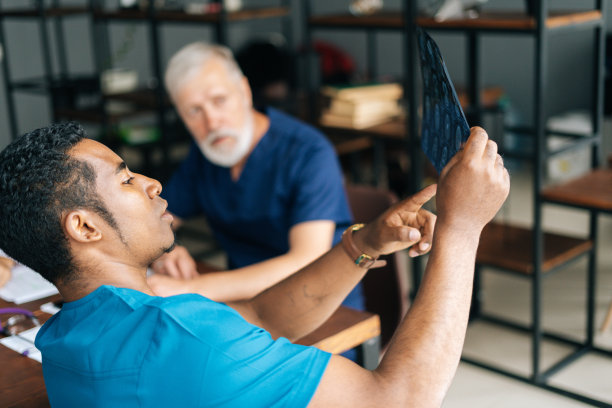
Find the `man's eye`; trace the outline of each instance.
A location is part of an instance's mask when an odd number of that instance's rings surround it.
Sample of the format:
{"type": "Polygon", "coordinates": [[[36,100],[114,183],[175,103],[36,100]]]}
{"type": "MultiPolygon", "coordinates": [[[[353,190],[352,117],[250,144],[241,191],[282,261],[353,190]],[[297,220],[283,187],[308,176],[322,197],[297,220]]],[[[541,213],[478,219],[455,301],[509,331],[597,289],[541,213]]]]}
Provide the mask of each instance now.
{"type": "Polygon", "coordinates": [[[190,116],[194,116],[200,114],[201,110],[199,107],[194,107],[189,109],[188,113],[190,116]]]}
{"type": "Polygon", "coordinates": [[[124,184],[132,184],[132,182],[134,179],[134,177],[129,177],[128,179],[124,181],[124,184]]]}

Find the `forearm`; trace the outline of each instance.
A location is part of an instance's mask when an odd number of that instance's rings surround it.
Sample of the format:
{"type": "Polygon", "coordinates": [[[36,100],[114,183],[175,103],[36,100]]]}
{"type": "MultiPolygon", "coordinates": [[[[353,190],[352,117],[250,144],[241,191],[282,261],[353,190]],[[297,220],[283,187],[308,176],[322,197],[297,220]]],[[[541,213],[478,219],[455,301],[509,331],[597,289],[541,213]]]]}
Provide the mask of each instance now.
{"type": "Polygon", "coordinates": [[[398,392],[394,397],[402,401],[412,401],[411,406],[439,406],[451,382],[459,360],[465,336],[471,297],[475,257],[480,231],[459,233],[438,223],[433,247],[424,277],[417,296],[407,315],[397,331],[382,362],[374,374],[377,379],[398,392]]]}
{"type": "Polygon", "coordinates": [[[339,244],[330,251],[288,278],[271,287],[254,298],[249,302],[242,305],[247,307],[246,318],[266,329],[275,337],[283,336],[293,340],[300,338],[317,328],[336,310],[347,295],[362,278],[367,270],[354,265],[339,244]],[[252,317],[247,317],[252,311],[252,317]]]}
{"type": "Polygon", "coordinates": [[[288,253],[262,262],[238,269],[203,274],[187,282],[191,290],[219,302],[231,302],[250,299],[294,273],[314,259],[317,255],[288,253]]]}

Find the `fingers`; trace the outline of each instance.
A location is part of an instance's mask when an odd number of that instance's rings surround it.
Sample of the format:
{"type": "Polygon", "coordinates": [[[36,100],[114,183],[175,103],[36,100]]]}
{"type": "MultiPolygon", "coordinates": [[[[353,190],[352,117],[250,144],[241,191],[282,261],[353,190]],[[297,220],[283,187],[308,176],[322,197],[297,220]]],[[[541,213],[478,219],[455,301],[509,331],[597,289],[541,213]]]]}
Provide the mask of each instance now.
{"type": "Polygon", "coordinates": [[[182,278],[182,275],[177,265],[173,260],[169,259],[165,260],[162,260],[160,269],[161,273],[162,273],[174,278],[182,278]]]}
{"type": "Polygon", "coordinates": [[[497,154],[498,149],[497,145],[494,141],[490,140],[488,140],[485,146],[484,153],[483,157],[487,160],[492,161],[490,162],[495,163],[497,159],[497,157],[498,157],[502,158],[497,154]]]}
{"type": "Polygon", "coordinates": [[[416,204],[420,208],[434,196],[435,196],[437,190],[437,186],[435,183],[424,188],[412,196],[412,202],[416,204]]]}
{"type": "Polygon", "coordinates": [[[473,127],[464,148],[464,155],[474,155],[478,157],[482,156],[485,149],[488,143],[489,139],[487,133],[482,128],[478,127],[473,127]]]}
{"type": "Polygon", "coordinates": [[[436,194],[437,188],[437,184],[433,184],[424,188],[410,197],[406,200],[402,202],[401,206],[405,208],[402,209],[411,212],[415,212],[417,211],[436,194]]]}
{"type": "Polygon", "coordinates": [[[496,156],[496,160],[495,165],[498,167],[502,167],[503,169],[504,165],[503,158],[498,154],[496,156]]]}
{"type": "Polygon", "coordinates": [[[152,269],[157,273],[164,274],[179,279],[191,279],[199,275],[195,261],[184,246],[177,246],[169,253],[165,254],[152,264],[152,269]]]}
{"type": "Polygon", "coordinates": [[[428,253],[430,250],[432,245],[433,237],[435,226],[436,216],[428,211],[424,210],[420,210],[418,216],[419,223],[421,226],[420,231],[421,239],[414,245],[410,249],[408,253],[410,257],[414,257],[422,255],[428,253]]]}
{"type": "Polygon", "coordinates": [[[198,275],[195,262],[191,256],[186,256],[188,257],[183,257],[178,259],[178,267],[179,273],[181,278],[186,279],[192,279],[198,275]]]}

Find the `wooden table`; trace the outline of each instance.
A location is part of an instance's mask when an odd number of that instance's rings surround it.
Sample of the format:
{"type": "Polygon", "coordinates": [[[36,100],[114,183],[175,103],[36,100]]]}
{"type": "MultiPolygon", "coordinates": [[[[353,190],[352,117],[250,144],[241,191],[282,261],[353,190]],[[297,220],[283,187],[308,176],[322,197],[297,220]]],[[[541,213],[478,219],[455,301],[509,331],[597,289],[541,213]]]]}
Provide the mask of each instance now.
{"type": "MultiPolygon", "coordinates": [[[[296,343],[314,346],[333,353],[340,353],[360,345],[362,346],[365,367],[374,368],[377,364],[379,348],[380,321],[378,315],[366,312],[361,312],[341,306],[320,328],[296,343]]],[[[43,378],[41,364],[14,351],[0,344],[0,408],[29,408],[50,407],[43,378]]],[[[49,301],[54,301],[62,299],[58,294],[44,299],[23,304],[18,306],[0,299],[0,308],[11,307],[19,307],[33,311],[42,323],[48,319],[50,315],[39,311],[40,305],[49,301]]],[[[1,316],[3,324],[9,316],[1,316]]]]}

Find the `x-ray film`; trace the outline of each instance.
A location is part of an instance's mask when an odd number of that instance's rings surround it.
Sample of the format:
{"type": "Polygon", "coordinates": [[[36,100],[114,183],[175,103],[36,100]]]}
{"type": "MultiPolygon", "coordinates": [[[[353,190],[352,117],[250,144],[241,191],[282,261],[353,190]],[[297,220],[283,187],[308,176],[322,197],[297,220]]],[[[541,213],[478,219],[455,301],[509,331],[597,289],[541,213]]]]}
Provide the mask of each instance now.
{"type": "Polygon", "coordinates": [[[442,57],[438,47],[434,40],[423,30],[418,27],[417,36],[423,82],[423,112],[421,142],[422,149],[439,173],[467,139],[470,133],[468,124],[442,57]]]}

